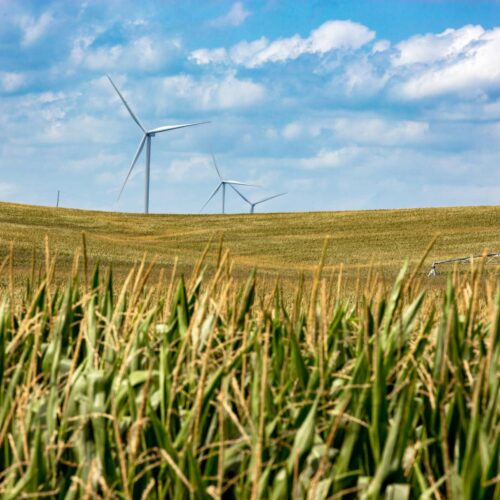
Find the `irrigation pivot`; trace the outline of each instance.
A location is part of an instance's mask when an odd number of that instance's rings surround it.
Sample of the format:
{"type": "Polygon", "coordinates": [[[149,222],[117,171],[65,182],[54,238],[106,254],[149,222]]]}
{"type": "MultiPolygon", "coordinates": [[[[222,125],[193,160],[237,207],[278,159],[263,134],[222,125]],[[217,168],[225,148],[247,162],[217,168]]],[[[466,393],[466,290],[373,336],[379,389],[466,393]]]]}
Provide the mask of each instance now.
{"type": "Polygon", "coordinates": [[[200,213],[222,187],[222,214],[226,213],[225,212],[225,204],[226,186],[228,185],[235,189],[234,186],[236,185],[257,187],[251,184],[233,180],[224,179],[221,174],[219,169],[214,155],[212,154],[213,163],[216,171],[219,178],[219,183],[208,199],[202,207],[201,206],[200,213]]]}
{"type": "Polygon", "coordinates": [[[442,264],[450,263],[454,262],[467,263],[473,260],[477,259],[484,258],[488,259],[487,263],[488,262],[496,258],[500,258],[500,253],[489,253],[477,256],[473,256],[456,258],[449,259],[437,261],[432,262],[431,268],[428,274],[429,277],[437,275],[437,270],[436,266],[442,264]]]}
{"type": "Polygon", "coordinates": [[[151,138],[160,133],[193,126],[209,123],[208,121],[184,124],[163,126],[147,130],[142,124],[134,113],[125,99],[108,74],[107,77],[129,113],[131,117],[143,132],[143,136],[140,142],[124,182],[121,188],[118,198],[120,198],[127,182],[145,145],[146,145],[145,170],[145,213],[149,214],[150,171],[151,149],[151,138]]]}
{"type": "Polygon", "coordinates": [[[255,206],[257,205],[278,197],[283,196],[287,194],[287,192],[285,192],[273,195],[259,200],[255,202],[250,201],[250,200],[243,195],[238,189],[233,186],[231,186],[242,199],[249,204],[250,208],[250,213],[253,214],[255,210],[255,206]]]}

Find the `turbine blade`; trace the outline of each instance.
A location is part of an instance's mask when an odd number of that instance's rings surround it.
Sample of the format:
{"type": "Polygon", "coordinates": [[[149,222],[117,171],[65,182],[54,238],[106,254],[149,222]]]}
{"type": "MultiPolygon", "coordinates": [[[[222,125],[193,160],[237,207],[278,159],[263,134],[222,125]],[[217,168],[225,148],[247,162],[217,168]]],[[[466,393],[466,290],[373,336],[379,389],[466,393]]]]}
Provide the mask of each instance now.
{"type": "Polygon", "coordinates": [[[219,183],[219,184],[215,190],[213,191],[211,195],[202,207],[201,206],[200,212],[202,211],[211,200],[217,193],[222,185],[222,183],[219,183]]]}
{"type": "Polygon", "coordinates": [[[132,118],[142,130],[145,134],[147,132],[131,109],[127,102],[114,83],[109,75],[107,75],[108,78],[110,82],[119,96],[132,118]]]}
{"type": "Polygon", "coordinates": [[[194,126],[200,125],[203,124],[212,123],[209,121],[205,121],[203,122],[191,123],[187,124],[173,125],[159,127],[148,131],[148,133],[159,133],[167,131],[194,126]]]}
{"type": "Polygon", "coordinates": [[[229,184],[232,189],[245,201],[249,204],[252,205],[252,203],[235,187],[231,184],[229,184]]]}
{"type": "Polygon", "coordinates": [[[122,186],[118,197],[117,200],[119,200],[122,194],[126,184],[135,165],[141,153],[145,143],[147,137],[146,133],[140,142],[137,150],[129,170],[124,182],[122,186]]]}
{"type": "Polygon", "coordinates": [[[287,192],[282,193],[278,194],[277,194],[260,200],[256,202],[255,203],[255,204],[259,204],[270,200],[287,194],[287,192]]]}
{"type": "Polygon", "coordinates": [[[216,170],[220,180],[222,181],[223,180],[217,164],[214,154],[212,152],[212,157],[214,166],[216,170]]]}
{"type": "Polygon", "coordinates": [[[238,181],[230,180],[224,180],[225,184],[246,186],[253,187],[260,187],[262,186],[246,183],[238,181]]]}

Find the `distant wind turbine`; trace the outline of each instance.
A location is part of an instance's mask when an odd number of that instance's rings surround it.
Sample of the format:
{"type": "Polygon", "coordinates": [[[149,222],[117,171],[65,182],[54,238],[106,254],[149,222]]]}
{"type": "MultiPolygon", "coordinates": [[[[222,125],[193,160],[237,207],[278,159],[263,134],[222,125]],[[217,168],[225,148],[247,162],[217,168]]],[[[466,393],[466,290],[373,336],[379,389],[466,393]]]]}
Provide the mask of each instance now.
{"type": "Polygon", "coordinates": [[[241,198],[249,204],[250,208],[250,213],[254,214],[255,206],[257,205],[278,197],[288,194],[285,192],[271,196],[259,200],[255,202],[252,202],[241,193],[238,189],[233,186],[231,186],[241,198]]]}
{"type": "Polygon", "coordinates": [[[144,134],[140,142],[127,175],[120,191],[118,199],[120,199],[126,184],[135,165],[146,143],[146,160],[145,183],[145,213],[149,214],[149,201],[150,179],[151,138],[160,133],[182,128],[209,123],[208,121],[194,123],[162,126],[154,129],[146,130],[132,110],[125,99],[116,86],[108,74],[107,77],[123,103],[132,118],[140,128],[144,134]]]}
{"type": "Polygon", "coordinates": [[[201,207],[200,212],[201,212],[217,193],[222,187],[222,214],[226,213],[225,212],[225,205],[226,185],[230,185],[235,190],[234,185],[246,186],[250,186],[255,187],[254,185],[233,180],[223,179],[219,169],[216,162],[215,156],[212,154],[213,163],[220,181],[218,185],[203,206],[201,207]]]}

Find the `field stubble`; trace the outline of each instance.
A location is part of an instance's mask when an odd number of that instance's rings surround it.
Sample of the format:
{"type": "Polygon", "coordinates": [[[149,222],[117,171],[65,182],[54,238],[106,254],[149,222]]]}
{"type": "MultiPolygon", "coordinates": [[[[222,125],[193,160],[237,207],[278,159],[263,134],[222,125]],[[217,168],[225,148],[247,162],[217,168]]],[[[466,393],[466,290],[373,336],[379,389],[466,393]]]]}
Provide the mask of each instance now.
{"type": "MultiPolygon", "coordinates": [[[[198,215],[150,215],[84,211],[0,203],[0,258],[8,254],[13,242],[17,283],[20,287],[31,273],[33,250],[37,259],[37,269],[44,261],[44,237],[48,236],[52,254],[57,256],[56,280],[61,283],[70,273],[75,249],[81,245],[83,231],[86,235],[88,256],[91,268],[97,263],[112,264],[116,283],[122,283],[132,265],[139,262],[146,252],[149,260],[155,259],[156,265],[151,274],[156,278],[162,270],[171,273],[176,257],[178,271],[189,274],[209,240],[214,239],[213,251],[207,255],[207,274],[215,271],[218,255],[218,242],[222,236],[235,264],[234,276],[244,282],[250,270],[257,266],[260,280],[270,284],[279,276],[284,286],[290,285],[291,290],[302,273],[308,281],[318,260],[325,237],[331,238],[331,246],[324,265],[326,274],[336,271],[342,265],[347,289],[355,290],[358,274],[365,283],[371,268],[375,269],[387,282],[392,282],[406,259],[415,265],[434,236],[439,236],[421,271],[421,277],[425,276],[433,260],[481,254],[483,250],[498,251],[500,247],[500,207],[458,207],[450,208],[274,214],[198,215]]],[[[449,268],[441,268],[443,275],[426,282],[429,287],[443,288],[449,268]]],[[[489,267],[498,274],[498,267],[489,267]]]]}

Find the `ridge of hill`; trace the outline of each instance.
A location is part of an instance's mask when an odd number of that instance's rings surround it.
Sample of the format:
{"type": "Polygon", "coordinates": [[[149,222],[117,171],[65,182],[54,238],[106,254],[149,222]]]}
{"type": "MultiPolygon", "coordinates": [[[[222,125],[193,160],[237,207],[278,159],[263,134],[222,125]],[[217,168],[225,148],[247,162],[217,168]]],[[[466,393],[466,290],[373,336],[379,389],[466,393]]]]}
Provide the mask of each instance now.
{"type": "Polygon", "coordinates": [[[16,268],[22,275],[31,269],[34,249],[40,263],[47,234],[52,254],[58,255],[58,269],[70,269],[75,249],[81,246],[83,231],[86,236],[88,255],[92,262],[112,263],[115,272],[128,270],[131,264],[140,260],[146,251],[148,258],[156,257],[159,268],[171,268],[177,255],[180,270],[189,272],[212,237],[214,243],[208,259],[209,264],[215,259],[218,252],[218,241],[222,235],[239,272],[244,273],[255,266],[265,275],[293,278],[299,273],[311,271],[318,261],[325,238],[331,237],[331,245],[326,264],[331,267],[342,263],[351,274],[358,272],[364,273],[372,265],[378,266],[389,279],[396,273],[406,258],[417,263],[434,235],[440,235],[426,263],[426,267],[433,260],[481,254],[483,250],[500,251],[500,206],[487,206],[293,213],[205,215],[175,215],[118,213],[0,203],[0,257],[4,258],[13,242],[16,268]]]}

